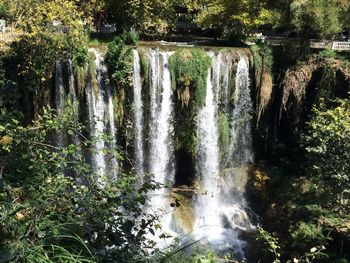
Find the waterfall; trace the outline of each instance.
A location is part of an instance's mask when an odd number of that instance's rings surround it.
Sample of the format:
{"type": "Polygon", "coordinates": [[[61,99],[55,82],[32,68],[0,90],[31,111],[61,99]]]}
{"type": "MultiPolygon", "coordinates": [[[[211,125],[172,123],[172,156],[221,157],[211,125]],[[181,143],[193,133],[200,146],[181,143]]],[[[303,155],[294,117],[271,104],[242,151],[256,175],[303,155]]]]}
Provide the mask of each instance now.
{"type": "MultiPolygon", "coordinates": [[[[171,133],[173,129],[172,124],[172,115],[173,107],[171,99],[172,95],[170,71],[169,69],[168,60],[170,53],[161,52],[162,70],[159,72],[154,72],[159,76],[160,72],[162,72],[161,81],[162,94],[160,104],[153,108],[157,108],[154,114],[154,126],[155,130],[152,134],[150,152],[150,173],[154,175],[155,182],[156,181],[163,184],[168,183],[173,183],[173,179],[174,173],[171,168],[170,160],[172,156],[172,152],[171,133]]],[[[152,93],[157,90],[152,88],[152,93]]],[[[155,93],[151,95],[154,97],[155,93]]]]}
{"type": "Polygon", "coordinates": [[[204,231],[208,233],[210,239],[216,239],[220,233],[217,228],[221,225],[219,206],[219,199],[220,189],[219,184],[220,180],[219,175],[219,160],[218,137],[218,131],[216,119],[216,105],[214,95],[212,80],[212,74],[210,70],[207,77],[206,100],[205,106],[199,111],[197,118],[197,134],[198,146],[197,169],[197,176],[199,180],[200,192],[197,202],[196,212],[197,216],[196,220],[195,229],[199,229],[199,234],[203,235],[204,231]]]}
{"type": "MultiPolygon", "coordinates": [[[[244,258],[243,250],[246,244],[240,237],[240,233],[253,228],[246,213],[247,206],[244,196],[248,164],[253,161],[251,125],[252,105],[250,94],[249,69],[246,57],[240,57],[235,78],[235,87],[231,89],[234,57],[232,52],[220,51],[216,53],[208,52],[213,62],[207,76],[205,105],[198,110],[196,122],[197,146],[196,164],[195,164],[198,186],[192,199],[188,197],[189,210],[194,214],[193,239],[202,239],[210,243],[215,251],[232,251],[244,258]],[[218,116],[224,112],[230,122],[230,141],[226,155],[220,154],[218,116]],[[192,209],[191,200],[194,201],[192,209]]],[[[170,205],[175,194],[170,190],[174,182],[175,170],[173,118],[174,113],[173,92],[171,85],[171,76],[168,61],[173,52],[150,49],[143,53],[137,49],[133,50],[133,109],[132,113],[133,125],[135,170],[140,181],[146,180],[145,174],[152,174],[155,181],[163,185],[160,189],[150,192],[149,212],[154,212],[161,216],[160,221],[163,231],[175,236],[174,229],[183,234],[179,221],[174,219],[173,209],[170,205]],[[141,75],[141,54],[146,54],[148,61],[149,69],[146,76],[141,75]],[[143,83],[148,83],[148,91],[143,83]]],[[[107,135],[113,140],[107,142],[97,139],[93,146],[92,164],[99,176],[107,175],[116,176],[117,162],[113,156],[105,154],[106,149],[113,150],[116,146],[116,134],[112,93],[109,84],[107,70],[102,54],[94,48],[89,50],[95,55],[96,79],[92,75],[88,83],[86,91],[92,139],[107,135]]],[[[64,87],[62,77],[62,66],[57,62],[56,83],[56,106],[60,109],[64,108],[64,87]]],[[[77,101],[74,84],[74,78],[71,61],[68,61],[68,78],[70,100],[73,104],[77,101]]],[[[164,241],[150,236],[162,247],[164,241]]]]}
{"type": "Polygon", "coordinates": [[[227,105],[228,107],[230,82],[232,69],[232,64],[233,58],[231,52],[225,52],[221,51],[216,54],[209,53],[212,58],[213,58],[213,62],[212,71],[213,69],[212,78],[213,85],[214,87],[216,104],[218,105],[220,102],[226,109],[227,105]]]}
{"type": "Polygon", "coordinates": [[[221,170],[226,160],[220,160],[218,141],[218,125],[217,118],[220,102],[224,106],[224,111],[228,111],[229,83],[231,78],[232,60],[230,55],[221,51],[217,54],[209,53],[212,58],[212,68],[208,74],[205,106],[199,112],[197,118],[197,136],[198,152],[196,168],[199,182],[199,192],[195,203],[196,219],[194,230],[196,239],[203,239],[210,243],[213,249],[220,251],[224,251],[228,249],[233,249],[237,255],[243,258],[245,243],[239,237],[240,231],[252,228],[245,210],[247,206],[243,195],[247,176],[246,166],[251,159],[251,148],[250,117],[252,106],[250,98],[248,66],[244,58],[240,60],[237,70],[234,109],[232,114],[230,151],[228,161],[232,168],[221,170]],[[234,169],[233,165],[238,163],[245,166],[234,169]]]}
{"type": "Polygon", "coordinates": [[[116,135],[114,119],[114,112],[111,93],[109,85],[107,68],[104,62],[104,58],[98,50],[94,49],[89,49],[95,56],[96,75],[97,79],[95,80],[90,77],[86,92],[87,92],[87,100],[91,133],[92,137],[94,140],[94,152],[92,158],[92,164],[99,177],[103,176],[105,177],[109,176],[113,177],[116,176],[117,162],[114,155],[109,154],[105,155],[106,149],[113,150],[115,147],[115,137],[116,135]],[[104,134],[109,134],[111,138],[108,143],[102,138],[104,134]]]}
{"type": "Polygon", "coordinates": [[[137,50],[133,50],[134,57],[133,84],[134,102],[133,100],[134,106],[134,122],[135,158],[135,164],[136,172],[138,177],[142,182],[144,175],[144,156],[143,133],[143,107],[141,91],[142,91],[141,71],[140,60],[139,54],[137,50]]]}
{"type": "Polygon", "coordinates": [[[162,66],[161,62],[160,55],[159,51],[155,51],[151,49],[150,49],[148,53],[148,57],[150,65],[150,77],[149,75],[150,83],[150,117],[151,119],[149,123],[149,128],[151,136],[153,139],[156,135],[157,131],[156,126],[157,118],[157,111],[159,107],[159,94],[161,90],[161,86],[160,79],[161,78],[160,74],[162,71],[163,64],[162,66]]]}
{"type": "Polygon", "coordinates": [[[109,85],[108,70],[104,62],[103,56],[101,59],[97,67],[98,73],[98,81],[99,85],[105,89],[105,96],[107,96],[107,105],[105,121],[108,125],[108,129],[110,137],[108,144],[108,148],[110,153],[106,156],[109,164],[109,169],[108,174],[114,179],[117,177],[118,165],[114,152],[116,149],[116,130],[114,114],[114,110],[113,99],[111,90],[111,86],[109,85]]]}
{"type": "Polygon", "coordinates": [[[229,155],[231,159],[229,160],[229,164],[237,166],[245,165],[253,161],[252,146],[251,121],[252,115],[252,103],[249,86],[250,86],[249,71],[248,65],[246,59],[248,58],[241,57],[237,66],[236,80],[235,84],[234,103],[234,108],[232,116],[231,135],[231,141],[229,149],[229,155]]]}
{"type": "MultiPolygon", "coordinates": [[[[73,104],[73,108],[75,107],[74,105],[78,103],[75,88],[75,80],[73,68],[72,62],[69,58],[68,63],[68,74],[69,90],[70,102],[72,106],[73,104]]],[[[75,109],[73,110],[77,110],[79,109],[75,109]]]]}
{"type": "Polygon", "coordinates": [[[213,59],[213,70],[212,77],[214,85],[215,91],[216,104],[218,104],[220,100],[220,93],[221,85],[220,87],[221,75],[221,69],[223,65],[222,64],[222,52],[220,52],[216,55],[210,52],[209,54],[213,59]]]}
{"type": "Polygon", "coordinates": [[[225,53],[225,59],[221,65],[221,74],[223,81],[222,85],[223,87],[223,91],[222,98],[223,96],[222,103],[223,103],[225,107],[227,107],[229,99],[229,93],[230,83],[232,72],[232,63],[233,59],[231,53],[225,53]]]}
{"type": "MultiPolygon", "coordinates": [[[[65,110],[65,90],[63,80],[63,75],[62,64],[60,60],[59,59],[56,63],[55,84],[55,102],[56,110],[58,115],[63,115],[65,110]]],[[[64,137],[63,135],[60,131],[57,135],[56,142],[58,146],[63,146],[64,142],[64,137]]]]}
{"type": "Polygon", "coordinates": [[[172,118],[173,110],[171,80],[171,76],[168,62],[171,52],[162,52],[150,50],[149,55],[151,64],[150,79],[151,84],[150,89],[150,99],[151,105],[150,107],[151,123],[149,163],[149,172],[154,176],[154,180],[162,185],[160,190],[153,191],[151,201],[151,209],[163,215],[161,219],[163,230],[167,232],[171,232],[171,221],[172,221],[168,196],[170,191],[163,186],[168,185],[172,186],[174,179],[174,171],[173,154],[172,135],[173,127],[172,118]]]}
{"type": "MultiPolygon", "coordinates": [[[[72,60],[69,59],[68,62],[68,74],[69,94],[69,102],[71,106],[71,110],[73,111],[74,120],[78,122],[79,120],[79,102],[77,98],[75,87],[75,80],[73,68],[72,60]]],[[[74,134],[73,141],[75,145],[80,145],[80,135],[78,134],[74,134]]]]}
{"type": "Polygon", "coordinates": [[[108,116],[109,130],[111,138],[111,140],[109,144],[109,148],[111,152],[108,157],[110,162],[110,173],[112,178],[114,179],[117,177],[118,167],[118,163],[116,158],[114,152],[115,151],[117,146],[116,143],[116,132],[114,115],[114,111],[113,98],[112,96],[110,86],[107,90],[108,102],[108,116]]]}
{"type": "Polygon", "coordinates": [[[56,64],[55,84],[55,91],[56,95],[55,98],[55,102],[57,113],[58,115],[62,115],[64,113],[65,107],[65,92],[63,80],[63,73],[61,61],[57,61],[56,64]]]}

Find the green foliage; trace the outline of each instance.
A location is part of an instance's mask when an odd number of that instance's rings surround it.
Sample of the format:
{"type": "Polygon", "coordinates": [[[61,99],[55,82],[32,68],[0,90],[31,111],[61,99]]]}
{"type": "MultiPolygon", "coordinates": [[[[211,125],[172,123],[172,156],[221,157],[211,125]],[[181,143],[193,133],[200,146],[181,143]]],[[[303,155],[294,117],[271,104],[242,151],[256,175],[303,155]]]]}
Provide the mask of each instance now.
{"type": "Polygon", "coordinates": [[[10,119],[15,117],[20,118],[22,114],[19,109],[19,105],[20,93],[18,92],[18,88],[16,84],[11,80],[10,80],[8,75],[10,69],[6,63],[8,60],[12,60],[12,56],[10,54],[6,54],[0,53],[0,123],[7,123],[10,119]]]}
{"type": "Polygon", "coordinates": [[[350,114],[350,103],[348,99],[335,101],[333,106],[329,107],[322,101],[318,108],[314,108],[313,117],[308,126],[308,130],[303,138],[305,144],[307,156],[312,177],[317,184],[321,186],[329,205],[333,206],[337,204],[336,209],[343,209],[349,208],[349,196],[348,187],[350,180],[349,174],[350,168],[350,114]]]}
{"type": "Polygon", "coordinates": [[[169,63],[172,79],[172,85],[177,99],[175,99],[175,130],[176,144],[178,149],[184,148],[188,153],[193,154],[196,152],[196,116],[199,108],[200,108],[204,105],[206,98],[206,82],[209,68],[211,64],[210,59],[204,50],[198,49],[178,49],[169,59],[169,63]]]}
{"type": "Polygon", "coordinates": [[[176,242],[170,246],[166,252],[164,257],[159,261],[162,263],[184,263],[182,262],[191,263],[211,263],[218,262],[219,260],[235,263],[239,263],[239,261],[236,261],[232,256],[228,255],[223,256],[219,257],[215,252],[213,252],[209,245],[203,245],[199,244],[200,240],[195,241],[188,241],[180,245],[176,242]]]}
{"type": "Polygon", "coordinates": [[[124,32],[121,36],[122,40],[124,41],[126,45],[137,45],[139,41],[139,33],[134,30],[124,32]]]}
{"type": "Polygon", "coordinates": [[[300,32],[302,37],[306,38],[310,38],[310,33],[315,33],[322,38],[326,36],[334,33],[338,33],[341,28],[339,18],[339,2],[331,0],[305,1],[296,0],[291,4],[291,8],[294,15],[293,23],[300,32]]]}
{"type": "Polygon", "coordinates": [[[320,58],[326,59],[335,58],[337,55],[335,51],[331,49],[326,49],[324,50],[323,50],[318,54],[320,58]]]}
{"type": "Polygon", "coordinates": [[[323,230],[324,232],[323,228],[312,223],[310,223],[300,222],[293,230],[291,234],[294,244],[295,247],[306,250],[313,246],[315,246],[324,245],[329,239],[328,237],[324,235],[323,230]]]}
{"type": "Polygon", "coordinates": [[[34,36],[24,35],[19,41],[14,43],[12,47],[13,51],[16,53],[19,64],[19,73],[23,76],[27,76],[36,79],[38,82],[47,80],[51,78],[54,68],[54,63],[59,51],[60,39],[46,34],[39,34],[34,36]]]}
{"type": "Polygon", "coordinates": [[[205,28],[220,28],[226,35],[234,33],[235,34],[244,33],[254,28],[258,28],[260,26],[268,26],[273,18],[273,13],[267,7],[267,1],[260,1],[258,2],[250,0],[244,1],[232,0],[234,1],[216,0],[214,1],[206,0],[197,5],[200,11],[197,21],[205,28]]]}
{"type": "Polygon", "coordinates": [[[255,69],[257,69],[271,71],[273,66],[273,55],[272,50],[268,45],[261,43],[259,43],[259,44],[251,46],[251,50],[253,54],[253,64],[255,69]]]}
{"type": "Polygon", "coordinates": [[[257,239],[263,243],[265,247],[266,252],[270,254],[274,263],[278,263],[281,262],[280,259],[281,255],[280,252],[281,248],[278,242],[278,239],[270,234],[269,232],[265,231],[262,227],[258,226],[257,231],[257,239]]]}
{"type": "Polygon", "coordinates": [[[257,125],[270,102],[272,98],[273,90],[273,81],[272,74],[274,59],[273,53],[270,47],[263,43],[258,43],[260,44],[251,46],[252,57],[252,61],[254,72],[256,91],[257,89],[257,125]]]}
{"type": "Polygon", "coordinates": [[[76,66],[83,67],[85,66],[88,58],[88,51],[85,45],[84,46],[80,46],[75,48],[72,52],[73,58],[73,62],[76,66]]]}
{"type": "Polygon", "coordinates": [[[147,204],[146,193],[150,190],[154,190],[159,186],[150,181],[135,189],[135,176],[126,175],[121,172],[118,179],[108,183],[101,189],[101,184],[83,155],[82,147],[87,148],[92,142],[88,141],[81,135],[79,145],[73,144],[57,147],[55,141],[58,132],[68,137],[74,134],[80,135],[84,127],[77,122],[71,110],[67,109],[64,115],[56,116],[49,110],[44,110],[44,115],[38,118],[32,125],[24,126],[14,119],[0,127],[0,250],[10,252],[13,262],[68,262],[104,262],[116,259],[120,262],[141,262],[150,257],[155,243],[151,240],[145,238],[146,234],[155,232],[157,215],[147,215],[144,208],[147,204]]]}
{"type": "Polygon", "coordinates": [[[220,113],[218,120],[219,139],[220,151],[221,154],[226,154],[230,143],[230,126],[228,118],[226,114],[224,113],[220,113]]]}
{"type": "Polygon", "coordinates": [[[140,58],[140,64],[141,72],[141,76],[143,76],[144,80],[147,80],[147,78],[149,70],[150,64],[149,66],[149,61],[147,55],[144,51],[145,50],[139,50],[140,58]]]}
{"type": "Polygon", "coordinates": [[[211,64],[211,60],[203,49],[179,49],[171,56],[169,60],[169,64],[171,71],[173,82],[173,87],[176,91],[178,99],[182,102],[182,107],[189,106],[190,100],[194,100],[196,107],[201,107],[204,105],[206,97],[206,82],[208,74],[208,70],[211,64]]]}
{"type": "MultiPolygon", "coordinates": [[[[112,9],[119,13],[120,7],[121,5],[129,12],[127,18],[136,29],[146,33],[159,33],[163,34],[168,32],[171,27],[172,18],[174,17],[174,13],[173,13],[171,8],[174,3],[172,0],[123,0],[116,4],[116,1],[108,1],[112,9]]],[[[126,16],[123,13],[122,16],[126,16]]],[[[125,24],[125,21],[122,22],[125,24]]]]}
{"type": "Polygon", "coordinates": [[[19,71],[20,75],[29,80],[37,83],[37,86],[51,78],[54,68],[54,62],[58,59],[68,58],[73,59],[75,63],[81,66],[85,65],[87,58],[87,50],[86,46],[87,40],[87,36],[81,23],[83,19],[82,14],[74,1],[67,0],[63,1],[46,1],[44,6],[43,1],[33,0],[25,0],[9,1],[5,0],[15,21],[15,26],[23,31],[17,42],[13,43],[12,48],[13,52],[17,55],[17,63],[19,66],[19,71]]]}
{"type": "Polygon", "coordinates": [[[2,2],[1,4],[0,2],[0,17],[4,19],[8,18],[10,12],[8,4],[6,2],[2,2]]]}
{"type": "Polygon", "coordinates": [[[124,135],[128,133],[127,130],[130,126],[127,125],[128,117],[128,110],[131,104],[129,103],[132,95],[133,75],[133,53],[131,47],[126,46],[126,41],[131,44],[135,44],[135,42],[129,42],[132,41],[137,41],[134,37],[136,33],[124,33],[124,34],[116,38],[109,44],[108,49],[106,55],[106,63],[108,67],[111,78],[112,83],[115,88],[111,91],[115,102],[118,102],[115,105],[116,119],[119,120],[119,125],[125,131],[124,135]]]}
{"type": "Polygon", "coordinates": [[[131,85],[132,81],[133,64],[132,63],[132,50],[126,46],[124,39],[121,37],[117,37],[114,41],[109,44],[108,50],[106,54],[106,62],[108,66],[111,75],[111,79],[120,87],[127,87],[131,85]]]}

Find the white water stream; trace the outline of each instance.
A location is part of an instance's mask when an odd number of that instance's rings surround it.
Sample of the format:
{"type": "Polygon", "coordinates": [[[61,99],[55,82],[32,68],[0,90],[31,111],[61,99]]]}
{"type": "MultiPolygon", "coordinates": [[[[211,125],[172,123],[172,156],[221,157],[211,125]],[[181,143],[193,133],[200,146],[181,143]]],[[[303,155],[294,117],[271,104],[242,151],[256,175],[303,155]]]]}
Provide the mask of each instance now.
{"type": "Polygon", "coordinates": [[[108,80],[108,72],[101,52],[96,49],[89,49],[89,51],[95,55],[96,79],[91,79],[91,75],[86,89],[90,126],[91,124],[91,134],[94,141],[94,152],[92,158],[92,164],[96,172],[100,178],[100,183],[104,184],[103,179],[116,177],[117,171],[117,162],[115,158],[112,154],[106,154],[107,149],[113,150],[115,146],[115,137],[116,135],[114,117],[114,110],[112,102],[112,98],[108,80]],[[104,134],[108,134],[110,138],[107,143],[103,136],[104,134]]]}
{"type": "Polygon", "coordinates": [[[222,251],[233,249],[239,256],[244,257],[245,242],[239,237],[239,230],[248,230],[253,228],[246,213],[247,204],[244,197],[245,185],[247,178],[247,165],[252,161],[251,134],[251,118],[252,102],[250,98],[249,81],[249,71],[244,57],[239,62],[237,68],[234,107],[231,124],[231,136],[228,156],[220,160],[218,141],[218,111],[220,100],[226,112],[229,101],[229,83],[232,66],[227,54],[217,54],[209,53],[213,60],[212,67],[208,74],[207,85],[207,94],[205,106],[199,112],[197,118],[197,136],[198,152],[196,169],[199,182],[199,193],[195,201],[196,218],[194,230],[195,238],[209,242],[215,250],[222,251]]]}
{"type": "Polygon", "coordinates": [[[134,137],[135,143],[134,141],[135,153],[135,167],[137,176],[142,180],[144,176],[144,149],[143,126],[143,105],[141,91],[142,91],[141,70],[140,59],[139,54],[137,50],[133,50],[134,59],[133,82],[133,89],[134,97],[133,95],[134,115],[134,137]]]}

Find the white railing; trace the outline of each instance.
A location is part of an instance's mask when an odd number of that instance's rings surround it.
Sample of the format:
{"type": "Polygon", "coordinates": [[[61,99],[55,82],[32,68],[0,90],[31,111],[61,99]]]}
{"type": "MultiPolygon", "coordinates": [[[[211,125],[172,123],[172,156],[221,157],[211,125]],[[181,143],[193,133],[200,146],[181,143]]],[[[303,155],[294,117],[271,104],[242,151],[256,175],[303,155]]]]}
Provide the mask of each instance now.
{"type": "MultiPolygon", "coordinates": [[[[311,40],[310,45],[311,48],[318,49],[327,49],[327,48],[338,51],[350,51],[350,42],[342,41],[331,41],[327,40],[321,41],[311,40]]],[[[300,39],[293,39],[282,37],[269,37],[267,38],[269,46],[270,45],[277,46],[284,46],[287,44],[292,44],[296,46],[300,46],[300,39]]]]}
{"type": "Polygon", "coordinates": [[[341,51],[350,50],[350,42],[333,42],[332,47],[333,50],[337,50],[341,51]]]}

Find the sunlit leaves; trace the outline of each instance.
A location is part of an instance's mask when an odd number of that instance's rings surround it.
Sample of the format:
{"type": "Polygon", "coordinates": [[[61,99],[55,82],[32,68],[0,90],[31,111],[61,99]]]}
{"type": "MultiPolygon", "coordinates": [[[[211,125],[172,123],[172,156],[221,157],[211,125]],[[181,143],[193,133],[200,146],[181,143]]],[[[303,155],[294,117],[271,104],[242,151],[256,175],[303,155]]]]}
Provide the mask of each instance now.
{"type": "Polygon", "coordinates": [[[302,34],[309,36],[312,32],[322,38],[328,35],[339,32],[341,28],[340,13],[340,9],[337,1],[331,0],[320,0],[316,1],[314,0],[310,1],[302,0],[294,0],[291,5],[291,11],[294,18],[292,22],[302,34]]]}
{"type": "Polygon", "coordinates": [[[333,108],[327,108],[324,102],[316,109],[314,109],[314,116],[309,125],[309,130],[304,138],[306,147],[307,154],[314,177],[326,190],[330,200],[334,199],[337,203],[345,205],[344,208],[349,205],[349,196],[347,189],[350,182],[350,101],[345,99],[343,100],[338,100],[333,108]]]}
{"type": "Polygon", "coordinates": [[[271,21],[273,14],[272,10],[267,9],[266,2],[264,1],[245,0],[241,1],[235,0],[216,0],[214,1],[204,1],[204,4],[200,10],[198,20],[199,24],[205,28],[222,28],[226,34],[247,32],[249,29],[257,28],[262,25],[268,25],[271,21]]]}

